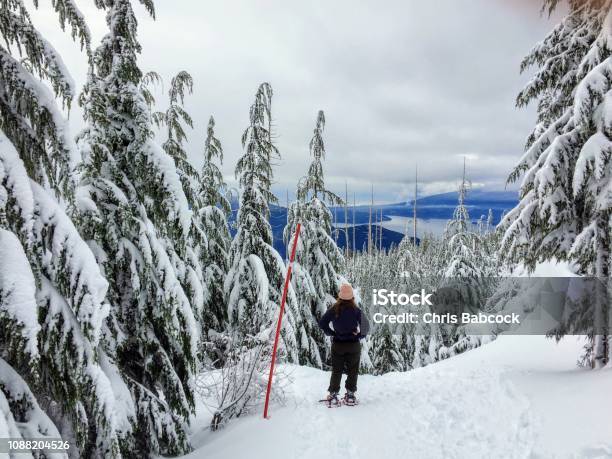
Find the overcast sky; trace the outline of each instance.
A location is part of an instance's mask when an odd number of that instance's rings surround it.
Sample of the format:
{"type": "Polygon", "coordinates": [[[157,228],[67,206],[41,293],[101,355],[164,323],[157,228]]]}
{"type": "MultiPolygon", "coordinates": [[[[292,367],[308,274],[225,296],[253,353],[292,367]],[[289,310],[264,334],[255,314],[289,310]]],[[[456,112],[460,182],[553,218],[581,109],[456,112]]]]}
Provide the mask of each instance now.
{"type": "MultiPolygon", "coordinates": [[[[159,71],[167,82],[178,70],[188,70],[195,79],[194,94],[187,99],[187,108],[194,120],[195,129],[191,132],[188,149],[192,161],[199,167],[207,120],[212,113],[216,118],[218,135],[225,149],[224,173],[229,183],[234,183],[233,169],[242,149],[239,139],[248,122],[248,110],[259,83],[269,81],[274,89],[273,111],[282,159],[275,168],[275,192],[284,198],[286,188],[292,192],[309,165],[308,144],[319,108],[325,111],[327,122],[325,133],[327,152],[325,169],[328,187],[343,194],[345,179],[351,193],[356,190],[358,201],[364,201],[373,183],[377,202],[395,202],[413,196],[415,164],[419,167],[420,194],[432,194],[456,189],[464,156],[468,156],[468,173],[475,186],[503,190],[507,174],[520,155],[534,119],[533,110],[515,110],[514,98],[529,75],[519,75],[520,58],[552,27],[555,20],[539,16],[540,1],[532,0],[341,1],[244,0],[240,1],[156,1],[157,21],[150,19],[142,9],[137,9],[140,23],[139,35],[143,48],[141,69],[159,71]]],[[[85,58],[57,25],[56,19],[44,8],[33,17],[40,29],[61,52],[79,88],[83,84],[86,70],[85,58]]],[[[88,18],[96,43],[105,33],[104,17],[88,0],[78,2],[88,18]]],[[[70,116],[75,131],[81,126],[78,108],[70,116]]],[[[165,96],[158,93],[158,103],[165,106],[165,96]]]]}

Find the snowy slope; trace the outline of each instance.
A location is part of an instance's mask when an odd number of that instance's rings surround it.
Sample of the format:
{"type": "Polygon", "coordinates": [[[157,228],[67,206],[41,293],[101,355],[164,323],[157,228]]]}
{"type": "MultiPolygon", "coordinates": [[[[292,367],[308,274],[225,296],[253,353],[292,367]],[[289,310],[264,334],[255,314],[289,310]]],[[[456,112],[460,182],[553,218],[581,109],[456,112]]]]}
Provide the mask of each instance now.
{"type": "Polygon", "coordinates": [[[581,345],[576,338],[570,337],[559,343],[536,336],[506,336],[473,351],[430,366],[405,373],[393,373],[380,376],[360,376],[358,394],[362,403],[357,407],[326,408],[315,402],[325,394],[329,374],[311,368],[285,367],[292,375],[285,406],[272,406],[272,419],[262,420],[261,413],[234,421],[220,432],[212,433],[206,428],[211,416],[200,404],[197,416],[192,424],[194,452],[186,457],[215,459],[250,458],[278,459],[283,458],[437,458],[612,457],[612,424],[608,421],[612,408],[612,370],[594,371],[578,369],[575,364],[581,345]]]}

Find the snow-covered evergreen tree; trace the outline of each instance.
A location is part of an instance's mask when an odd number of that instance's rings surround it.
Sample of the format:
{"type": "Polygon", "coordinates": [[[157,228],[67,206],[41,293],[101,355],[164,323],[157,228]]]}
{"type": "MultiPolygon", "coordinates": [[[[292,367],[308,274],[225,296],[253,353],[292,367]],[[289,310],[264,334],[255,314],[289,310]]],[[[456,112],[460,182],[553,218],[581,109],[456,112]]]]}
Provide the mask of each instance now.
{"type": "MultiPolygon", "coordinates": [[[[397,291],[407,293],[418,291],[423,288],[432,292],[438,286],[439,278],[437,265],[439,261],[436,252],[430,250],[433,246],[433,239],[427,236],[420,237],[420,243],[416,245],[411,237],[405,235],[396,250],[392,250],[388,255],[396,259],[390,263],[397,266],[397,272],[390,277],[398,279],[397,291]]],[[[428,341],[427,331],[407,324],[395,329],[399,339],[389,343],[398,348],[403,357],[403,365],[405,370],[426,365],[427,356],[426,352],[427,348],[424,344],[428,341]]],[[[421,314],[429,311],[424,307],[419,306],[409,311],[421,314]]],[[[371,345],[373,350],[378,346],[371,345]]],[[[394,368],[395,372],[401,368],[394,368]]]]}
{"type": "Polygon", "coordinates": [[[340,272],[345,259],[331,235],[332,215],[327,205],[342,205],[344,201],[325,187],[323,168],[323,160],[325,156],[325,146],[323,138],[323,132],[325,125],[324,111],[318,111],[314,133],[309,145],[312,160],[307,174],[299,184],[297,192],[297,201],[292,204],[288,210],[288,222],[283,234],[288,247],[292,247],[293,238],[298,222],[302,225],[297,248],[292,283],[298,299],[298,305],[296,337],[300,351],[300,363],[319,367],[327,360],[328,346],[326,338],[319,328],[317,323],[320,318],[335,301],[339,287],[345,281],[340,272]]]}
{"type": "Polygon", "coordinates": [[[197,217],[207,240],[207,248],[203,260],[206,300],[203,311],[203,329],[221,332],[227,328],[227,307],[223,287],[224,281],[228,271],[228,253],[231,242],[231,238],[227,219],[231,212],[231,205],[226,194],[226,186],[220,169],[216,162],[223,163],[223,150],[221,142],[214,135],[215,120],[211,115],[207,128],[207,134],[204,146],[204,162],[200,175],[199,202],[197,217]]]}
{"type": "MultiPolygon", "coordinates": [[[[272,160],[279,157],[279,151],[273,143],[271,130],[272,120],[271,110],[272,88],[267,82],[259,86],[249,114],[250,122],[242,137],[244,153],[238,162],[235,171],[241,191],[236,225],[237,231],[230,248],[230,268],[225,284],[229,322],[235,335],[255,342],[268,341],[270,332],[277,316],[280,305],[286,269],[283,260],[273,246],[273,237],[269,219],[269,204],[277,200],[270,190],[272,178],[272,160]]],[[[296,302],[294,291],[290,287],[287,302],[286,318],[282,332],[282,349],[291,361],[297,361],[293,314],[296,302]]]]}
{"type": "MultiPolygon", "coordinates": [[[[538,103],[538,122],[528,139],[526,152],[508,179],[515,182],[522,176],[519,205],[506,216],[501,225],[505,231],[501,252],[506,260],[520,262],[532,270],[538,262],[552,259],[573,261],[579,273],[607,279],[610,275],[612,234],[610,227],[612,200],[610,192],[612,147],[612,12],[609,0],[589,2],[570,0],[568,13],[543,41],[536,45],[522,63],[522,71],[534,65],[538,67],[534,76],[518,96],[517,103],[521,107],[533,101],[538,103]]],[[[591,333],[594,341],[593,366],[605,366],[609,360],[609,326],[612,315],[605,309],[592,319],[605,329],[591,333]]],[[[557,6],[558,0],[546,0],[545,5],[551,10],[557,6]]]]}
{"type": "MultiPolygon", "coordinates": [[[[469,182],[465,177],[465,162],[463,176],[458,195],[458,204],[447,226],[444,237],[448,252],[449,261],[444,273],[445,280],[441,283],[441,287],[450,288],[453,293],[457,295],[463,312],[476,313],[483,308],[490,292],[491,279],[486,276],[490,273],[484,268],[488,265],[487,254],[482,240],[483,234],[475,231],[472,226],[465,200],[469,187],[469,182]]],[[[480,339],[475,336],[466,335],[464,326],[450,325],[441,325],[436,327],[436,337],[430,344],[430,349],[437,346],[438,358],[445,358],[480,345],[480,339]]]]}
{"type": "Polygon", "coordinates": [[[169,100],[169,105],[163,115],[154,118],[165,126],[167,136],[165,142],[161,145],[167,154],[173,158],[186,196],[190,206],[194,209],[195,205],[198,181],[198,174],[196,170],[189,161],[184,146],[184,142],[188,139],[183,125],[193,129],[193,122],[190,115],[184,108],[184,101],[185,95],[193,93],[193,78],[187,71],[181,71],[172,78],[168,92],[169,100]]]}
{"type": "Polygon", "coordinates": [[[491,209],[489,211],[483,233],[479,236],[481,243],[480,258],[483,265],[482,271],[485,277],[493,278],[499,276],[501,269],[499,251],[502,233],[495,227],[493,213],[491,209]]]}
{"type": "MultiPolygon", "coordinates": [[[[188,159],[184,146],[187,136],[184,126],[192,128],[193,124],[191,117],[184,108],[184,100],[186,93],[191,94],[193,90],[193,79],[187,71],[182,71],[172,78],[168,92],[169,100],[169,107],[164,112],[152,112],[152,120],[159,127],[165,127],[166,139],[162,145],[163,150],[173,159],[187,200],[192,211],[192,218],[188,233],[184,239],[179,241],[175,240],[175,245],[167,247],[168,252],[182,286],[191,304],[195,316],[201,323],[201,327],[204,331],[208,328],[203,322],[204,304],[207,300],[207,292],[204,286],[204,272],[203,263],[207,250],[207,237],[197,216],[200,206],[198,194],[199,185],[199,175],[188,159]]],[[[155,81],[155,74],[150,72],[142,78],[155,81]]]]}
{"type": "MultiPolygon", "coordinates": [[[[0,408],[0,423],[8,426],[10,437],[29,439],[60,436],[71,444],[71,455],[85,457],[120,457],[120,445],[130,431],[130,419],[134,408],[124,383],[117,377],[115,364],[107,355],[103,339],[104,323],[109,311],[105,296],[108,284],[101,274],[95,258],[65,212],[73,206],[75,166],[79,158],[63,114],[56,104],[56,96],[68,108],[75,94],[72,80],[59,54],[33,25],[27,8],[21,0],[3,2],[0,12],[0,32],[5,46],[0,46],[0,408]]],[[[75,3],[69,0],[60,0],[53,3],[62,27],[69,27],[73,35],[89,53],[90,37],[86,23],[75,3]]]]}
{"type": "Polygon", "coordinates": [[[396,333],[386,324],[377,326],[377,332],[372,337],[370,341],[370,353],[375,374],[382,374],[394,371],[403,371],[405,368],[405,357],[402,352],[402,339],[402,335],[396,333]]]}
{"type": "MultiPolygon", "coordinates": [[[[78,195],[80,227],[110,284],[107,297],[110,304],[109,338],[116,348],[115,354],[122,377],[128,383],[135,408],[132,436],[127,447],[133,456],[145,457],[151,454],[178,454],[190,450],[185,427],[194,405],[191,385],[199,332],[189,299],[182,287],[170,255],[173,250],[180,254],[191,227],[191,213],[172,158],[154,142],[149,107],[140,89],[142,74],[136,61],[141,48],[137,40],[137,22],[130,0],[100,0],[95,4],[106,11],[108,33],[94,53],[93,63],[81,101],[87,126],[78,138],[83,158],[83,175],[78,195]]],[[[149,13],[154,14],[152,1],[143,2],[149,13]]]]}
{"type": "Polygon", "coordinates": [[[164,118],[165,114],[163,112],[153,111],[156,100],[154,95],[154,91],[157,86],[162,86],[163,82],[162,77],[155,71],[148,71],[142,75],[139,87],[141,93],[151,113],[153,122],[160,128],[164,125],[164,118]]]}
{"type": "Polygon", "coordinates": [[[484,299],[482,261],[480,255],[481,242],[478,234],[473,230],[465,200],[469,187],[469,182],[465,176],[465,162],[462,181],[458,193],[458,204],[453,213],[453,217],[448,223],[444,237],[447,244],[449,256],[449,263],[445,270],[445,277],[451,279],[450,283],[461,290],[463,302],[466,311],[479,309],[480,301],[484,299]]]}

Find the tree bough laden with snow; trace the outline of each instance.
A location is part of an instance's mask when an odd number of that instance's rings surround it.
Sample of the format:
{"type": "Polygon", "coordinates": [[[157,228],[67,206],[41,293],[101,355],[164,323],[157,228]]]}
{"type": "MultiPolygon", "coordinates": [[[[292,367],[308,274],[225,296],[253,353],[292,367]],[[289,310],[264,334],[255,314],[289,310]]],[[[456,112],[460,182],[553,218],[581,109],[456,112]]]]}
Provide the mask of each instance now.
{"type": "MultiPolygon", "coordinates": [[[[56,196],[69,196],[74,190],[70,178],[70,172],[76,158],[70,148],[71,141],[65,127],[64,117],[56,105],[55,98],[59,98],[64,106],[69,108],[74,95],[74,83],[59,54],[31,23],[30,16],[22,0],[4,0],[0,12],[0,31],[6,47],[0,45],[0,79],[2,90],[0,94],[0,128],[19,152],[29,176],[38,183],[55,191],[56,196]],[[49,90],[42,80],[46,80],[54,92],[49,90]]],[[[82,47],[89,48],[90,38],[89,31],[80,13],[70,0],[55,2],[55,9],[60,12],[60,27],[71,26],[73,37],[80,39],[82,47]]]]}
{"type": "MultiPolygon", "coordinates": [[[[166,127],[166,141],[162,144],[162,148],[174,161],[179,178],[188,203],[193,212],[187,236],[179,241],[175,241],[174,247],[167,248],[171,260],[183,289],[190,301],[196,319],[200,321],[202,331],[207,331],[207,325],[203,323],[202,317],[205,312],[204,306],[208,299],[208,294],[204,286],[203,259],[207,249],[207,236],[197,216],[201,206],[198,198],[199,176],[197,172],[187,159],[187,155],[183,144],[187,139],[187,135],[183,126],[193,127],[192,119],[183,107],[186,92],[191,94],[193,89],[193,79],[187,71],[182,71],[172,78],[169,91],[169,106],[165,112],[152,112],[152,118],[158,127],[166,127]]],[[[150,73],[144,76],[154,82],[156,77],[156,73],[150,73]]],[[[142,94],[147,98],[146,91],[142,94]]]]}
{"type": "MultiPolygon", "coordinates": [[[[539,70],[518,96],[517,103],[521,107],[533,101],[538,102],[538,122],[527,143],[527,150],[510,176],[508,181],[516,181],[522,176],[519,205],[506,216],[501,225],[505,231],[501,252],[507,260],[521,262],[532,270],[538,262],[554,259],[572,261],[580,274],[609,279],[612,260],[612,220],[612,65],[612,16],[610,0],[584,1],[571,0],[568,14],[541,43],[537,45],[523,61],[522,70],[536,64],[539,70]]],[[[605,308],[598,318],[592,317],[604,329],[593,333],[593,366],[605,366],[609,360],[609,326],[611,315],[605,308]]],[[[557,6],[557,0],[547,0],[544,5],[552,10],[557,6]]]]}
{"type": "Polygon", "coordinates": [[[204,149],[204,163],[200,174],[199,205],[197,216],[200,225],[207,239],[207,250],[203,253],[202,266],[204,266],[204,283],[207,300],[204,306],[202,318],[204,330],[224,331],[227,326],[227,311],[223,285],[228,269],[228,253],[231,241],[227,219],[231,212],[231,205],[225,193],[227,188],[220,170],[215,161],[223,162],[223,151],[221,143],[215,136],[214,130],[215,122],[211,115],[208,125],[204,149]]]}
{"type": "MultiPolygon", "coordinates": [[[[61,438],[60,433],[52,421],[42,409],[27,383],[16,370],[0,358],[0,433],[4,438],[21,439],[32,439],[52,441],[61,438]]],[[[46,458],[54,459],[67,457],[66,453],[43,450],[46,458]]]]}
{"type": "MultiPolygon", "coordinates": [[[[272,89],[268,83],[262,83],[256,92],[255,101],[250,109],[250,124],[242,136],[242,141],[245,152],[239,160],[235,171],[241,190],[240,201],[236,225],[237,231],[230,248],[230,268],[225,284],[229,321],[232,333],[245,338],[271,331],[279,310],[286,269],[283,260],[273,246],[273,237],[269,219],[269,203],[277,201],[270,189],[272,177],[272,160],[279,157],[279,153],[272,141],[271,126],[271,109],[272,89]]],[[[286,314],[282,331],[282,339],[281,346],[290,362],[297,360],[294,330],[294,316],[296,300],[294,292],[291,287],[288,293],[286,314]]]]}
{"type": "Polygon", "coordinates": [[[196,192],[197,188],[198,174],[196,170],[187,159],[187,155],[183,143],[188,139],[183,124],[190,128],[193,128],[193,123],[191,117],[184,108],[184,102],[185,94],[191,94],[193,91],[193,80],[190,74],[185,71],[181,71],[172,78],[168,92],[169,100],[169,105],[166,111],[159,116],[153,116],[160,126],[165,125],[167,132],[167,136],[166,141],[161,145],[167,154],[173,158],[187,199],[191,207],[195,209],[196,203],[196,192]]]}
{"type": "MultiPolygon", "coordinates": [[[[109,31],[93,54],[93,64],[81,100],[87,125],[79,138],[83,159],[83,176],[78,196],[80,226],[110,285],[107,299],[110,303],[109,338],[116,344],[116,356],[122,376],[128,383],[136,410],[133,422],[133,433],[125,447],[131,454],[143,457],[152,454],[180,454],[189,450],[186,428],[188,417],[194,408],[192,382],[199,332],[190,302],[182,287],[169,253],[181,253],[191,225],[191,213],[172,158],[153,141],[150,110],[140,88],[142,74],[136,62],[140,47],[136,37],[137,23],[130,0],[99,0],[96,5],[105,10],[109,31]]],[[[143,0],[144,7],[153,15],[153,3],[143,0]]]]}
{"type": "Polygon", "coordinates": [[[325,125],[324,111],[318,111],[314,133],[309,145],[312,161],[309,167],[307,176],[302,179],[297,189],[297,201],[292,204],[288,210],[288,222],[284,232],[285,240],[291,248],[298,221],[302,224],[297,246],[292,283],[298,299],[298,312],[296,316],[296,334],[300,357],[300,363],[321,367],[328,357],[328,347],[325,336],[318,327],[317,321],[335,301],[339,287],[344,279],[339,273],[344,263],[344,257],[331,235],[331,222],[332,216],[327,204],[342,205],[344,201],[325,187],[323,168],[323,160],[325,156],[325,146],[323,138],[323,132],[325,125]]]}
{"type": "MultiPolygon", "coordinates": [[[[59,97],[64,107],[69,107],[74,93],[72,81],[59,55],[31,23],[28,11],[20,0],[4,1],[0,13],[0,32],[7,48],[0,46],[0,236],[0,397],[0,417],[11,436],[29,439],[60,435],[71,443],[72,451],[85,457],[96,456],[116,457],[120,455],[120,444],[130,430],[130,400],[125,398],[127,387],[117,378],[115,365],[106,355],[106,343],[102,340],[104,322],[109,312],[105,297],[107,285],[91,252],[66,214],[66,207],[73,205],[76,149],[67,128],[65,119],[54,99],[59,97]]],[[[75,39],[89,50],[90,36],[83,17],[71,0],[57,0],[53,5],[59,15],[62,28],[69,26],[75,39]]]]}

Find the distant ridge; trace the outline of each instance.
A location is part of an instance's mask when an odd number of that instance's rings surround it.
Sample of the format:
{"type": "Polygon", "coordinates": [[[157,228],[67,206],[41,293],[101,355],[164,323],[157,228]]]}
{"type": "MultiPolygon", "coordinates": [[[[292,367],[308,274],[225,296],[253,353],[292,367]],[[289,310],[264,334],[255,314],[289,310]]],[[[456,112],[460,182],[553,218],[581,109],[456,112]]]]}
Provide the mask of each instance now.
{"type": "MultiPolygon", "coordinates": [[[[490,208],[493,212],[494,224],[498,224],[503,213],[515,207],[518,203],[518,196],[516,191],[496,191],[472,190],[467,194],[466,203],[472,220],[476,221],[482,216],[487,216],[490,208]]],[[[422,197],[417,200],[418,218],[426,220],[447,220],[451,218],[458,199],[458,192],[451,192],[422,197]]],[[[285,246],[282,238],[287,219],[287,211],[285,207],[272,204],[270,208],[270,221],[274,238],[274,246],[284,259],[286,254],[285,246]]],[[[356,241],[356,250],[361,250],[367,241],[367,224],[369,220],[369,205],[359,205],[355,207],[356,241]]],[[[390,221],[392,217],[407,217],[412,218],[412,202],[399,202],[401,203],[374,205],[373,209],[383,212],[383,221],[390,221]]],[[[383,247],[387,249],[392,245],[398,245],[404,235],[400,233],[383,227],[383,247]]],[[[331,207],[332,217],[335,209],[339,224],[344,224],[344,207],[331,207]]],[[[345,248],[344,233],[341,228],[338,237],[338,243],[341,248],[345,248]]],[[[233,212],[231,221],[233,221],[237,212],[238,202],[234,199],[232,203],[233,212]]],[[[352,218],[353,208],[349,204],[349,225],[353,222],[352,218]]],[[[352,229],[349,233],[349,243],[352,248],[352,229]]],[[[235,228],[231,228],[232,236],[235,232],[235,228]]]]}
{"type": "MultiPolygon", "coordinates": [[[[387,249],[393,246],[399,245],[403,238],[403,234],[383,227],[382,230],[382,247],[387,249]]],[[[368,224],[362,224],[360,225],[355,225],[355,247],[356,251],[362,251],[364,248],[367,249],[368,233],[368,224]]],[[[334,228],[332,235],[332,237],[336,238],[338,246],[344,251],[346,247],[346,234],[343,228],[334,228]]],[[[372,225],[372,237],[377,234],[376,247],[379,247],[380,237],[380,225],[372,225]]],[[[348,230],[349,251],[353,249],[353,227],[351,226],[348,230]]],[[[417,237],[417,243],[420,242],[417,237]]]]}

